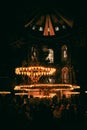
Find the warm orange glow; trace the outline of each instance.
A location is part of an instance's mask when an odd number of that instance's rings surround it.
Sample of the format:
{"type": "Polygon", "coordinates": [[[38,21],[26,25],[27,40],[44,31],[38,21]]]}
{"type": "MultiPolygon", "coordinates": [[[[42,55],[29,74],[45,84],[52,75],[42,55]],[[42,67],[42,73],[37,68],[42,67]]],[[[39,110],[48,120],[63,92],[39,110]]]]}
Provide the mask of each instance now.
{"type": "Polygon", "coordinates": [[[0,94],[11,94],[11,92],[7,91],[0,91],[0,94]]]}
{"type": "Polygon", "coordinates": [[[52,23],[49,15],[49,24],[50,34],[51,36],[55,35],[52,23]]]}
{"type": "Polygon", "coordinates": [[[52,25],[51,20],[49,15],[46,16],[46,21],[44,30],[44,34],[42,35],[47,36],[51,35],[51,36],[55,35],[54,30],[52,25]]]}
{"type": "MultiPolygon", "coordinates": [[[[31,95],[35,96],[33,97],[45,98],[46,97],[47,98],[51,98],[57,94],[55,93],[51,93],[48,95],[44,95],[44,93],[40,94],[36,94],[32,92],[31,95]]],[[[19,92],[14,94],[17,96],[22,96],[26,95],[29,96],[31,94],[23,92],[19,92]]]]}
{"type": "Polygon", "coordinates": [[[49,76],[55,73],[56,69],[54,68],[45,67],[41,66],[33,66],[29,67],[20,67],[15,69],[15,73],[19,75],[26,75],[30,77],[33,82],[38,82],[41,76],[45,76],[48,75],[49,76]]]}
{"type": "Polygon", "coordinates": [[[15,95],[19,95],[23,96],[24,95],[28,95],[28,93],[21,92],[23,93],[19,92],[21,93],[15,93],[15,95]]]}
{"type": "Polygon", "coordinates": [[[74,91],[75,85],[74,86],[71,84],[29,84],[31,85],[27,84],[29,85],[21,85],[15,86],[14,90],[17,91],[15,90],[20,90],[21,92],[22,93],[17,93],[14,95],[29,95],[27,96],[32,95],[35,97],[43,98],[46,97],[52,97],[57,94],[58,91],[63,91],[61,92],[65,93],[66,96],[74,94],[75,95],[76,94],[80,94],[80,92],[72,92],[73,89],[74,91]],[[46,95],[45,93],[46,89],[48,93],[46,95]],[[23,91],[27,92],[25,93],[21,91],[23,91]]]}
{"type": "Polygon", "coordinates": [[[74,94],[72,95],[80,94],[80,92],[72,92],[68,91],[70,92],[66,92],[66,94],[71,94],[69,95],[74,94]]]}
{"type": "Polygon", "coordinates": [[[80,89],[80,86],[76,85],[73,85],[73,88],[76,89],[80,89]]]}
{"type": "Polygon", "coordinates": [[[30,89],[43,89],[47,88],[48,89],[61,90],[67,90],[65,89],[73,90],[73,88],[74,90],[73,85],[69,84],[32,84],[28,85],[21,85],[15,86],[14,90],[24,90],[28,91],[30,89]]]}

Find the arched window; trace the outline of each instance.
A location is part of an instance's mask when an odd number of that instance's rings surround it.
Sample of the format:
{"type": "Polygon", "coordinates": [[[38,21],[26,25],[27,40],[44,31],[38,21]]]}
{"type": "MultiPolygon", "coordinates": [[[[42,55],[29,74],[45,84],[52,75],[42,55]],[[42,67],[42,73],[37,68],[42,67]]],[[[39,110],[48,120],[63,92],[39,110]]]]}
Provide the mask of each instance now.
{"type": "Polygon", "coordinates": [[[47,63],[54,63],[54,53],[53,49],[49,49],[51,48],[47,49],[49,48],[43,48],[44,53],[45,52],[49,52],[48,53],[47,57],[45,57],[45,60],[49,62],[47,63]]]}
{"type": "Polygon", "coordinates": [[[62,83],[69,83],[69,71],[68,67],[63,67],[62,70],[62,83]]]}
{"type": "Polygon", "coordinates": [[[62,50],[61,54],[62,52],[61,57],[62,62],[63,61],[66,61],[68,56],[67,51],[67,46],[65,45],[63,45],[61,49],[62,50]]]}

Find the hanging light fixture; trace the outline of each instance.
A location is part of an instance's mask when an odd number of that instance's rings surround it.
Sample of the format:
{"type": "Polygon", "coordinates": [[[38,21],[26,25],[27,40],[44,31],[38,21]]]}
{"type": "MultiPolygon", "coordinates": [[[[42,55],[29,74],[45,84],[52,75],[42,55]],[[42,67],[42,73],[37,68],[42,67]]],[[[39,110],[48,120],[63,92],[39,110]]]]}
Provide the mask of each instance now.
{"type": "Polygon", "coordinates": [[[15,69],[15,73],[18,75],[25,75],[29,76],[34,83],[39,81],[40,77],[43,76],[47,76],[45,75],[49,76],[55,73],[57,71],[55,70],[57,69],[48,67],[38,66],[32,66],[28,67],[20,67],[15,69]]]}

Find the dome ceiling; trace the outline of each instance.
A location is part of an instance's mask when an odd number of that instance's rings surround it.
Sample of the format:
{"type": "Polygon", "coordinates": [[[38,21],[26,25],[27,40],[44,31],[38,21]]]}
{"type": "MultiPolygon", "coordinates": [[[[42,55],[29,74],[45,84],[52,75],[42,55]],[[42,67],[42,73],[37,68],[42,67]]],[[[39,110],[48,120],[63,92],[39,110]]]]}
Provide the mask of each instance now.
{"type": "Polygon", "coordinates": [[[27,22],[25,23],[24,27],[28,30],[30,30],[31,34],[32,35],[36,36],[49,37],[49,36],[52,37],[58,36],[59,37],[66,35],[67,35],[72,28],[74,24],[73,20],[70,19],[65,16],[59,12],[54,10],[50,11],[42,11],[44,10],[40,11],[42,10],[38,11],[34,13],[32,18],[27,22]]]}

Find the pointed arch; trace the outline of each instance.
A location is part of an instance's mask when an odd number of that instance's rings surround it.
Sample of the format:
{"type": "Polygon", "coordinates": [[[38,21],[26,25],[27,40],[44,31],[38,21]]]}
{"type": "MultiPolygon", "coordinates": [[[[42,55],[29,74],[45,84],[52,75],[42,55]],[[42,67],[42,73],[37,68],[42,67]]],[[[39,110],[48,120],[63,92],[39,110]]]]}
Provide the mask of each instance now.
{"type": "Polygon", "coordinates": [[[63,67],[62,70],[62,83],[69,83],[69,68],[67,67],[63,67]]]}
{"type": "Polygon", "coordinates": [[[67,46],[68,45],[63,45],[61,48],[61,61],[66,61],[68,57],[67,46]]]}

